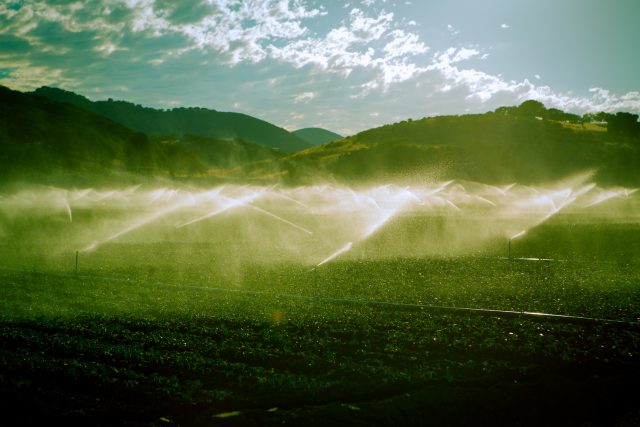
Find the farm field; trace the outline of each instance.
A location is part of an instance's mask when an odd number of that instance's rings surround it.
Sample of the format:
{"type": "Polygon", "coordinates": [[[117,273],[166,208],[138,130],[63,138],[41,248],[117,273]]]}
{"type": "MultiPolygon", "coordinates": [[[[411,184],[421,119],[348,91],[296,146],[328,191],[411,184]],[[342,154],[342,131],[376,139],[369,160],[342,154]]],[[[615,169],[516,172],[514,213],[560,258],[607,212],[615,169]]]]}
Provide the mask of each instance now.
{"type": "Polygon", "coordinates": [[[640,91],[638,52],[640,2],[518,2],[242,0],[11,0],[0,4],[0,426],[204,427],[217,426],[639,427],[640,421],[640,91]]]}
{"type": "Polygon", "coordinates": [[[407,214],[358,216],[346,226],[324,211],[315,216],[263,204],[258,212],[237,211],[188,227],[179,226],[191,215],[160,207],[159,212],[110,204],[109,209],[79,206],[46,216],[23,206],[24,215],[4,216],[5,241],[0,245],[2,298],[0,302],[0,379],[4,418],[15,424],[140,425],[465,425],[473,423],[500,425],[636,425],[640,420],[637,385],[640,377],[640,227],[635,216],[636,198],[594,209],[579,209],[540,219],[488,215],[473,203],[470,216],[437,210],[435,215],[407,214]],[[504,232],[529,224],[526,232],[507,239],[504,232]],[[359,235],[358,227],[365,230],[365,238],[343,247],[341,242],[359,235]],[[91,244],[94,235],[103,239],[91,244]]]}
{"type": "Polygon", "coordinates": [[[2,271],[2,381],[4,413],[33,426],[52,419],[65,423],[120,423],[168,425],[228,425],[300,423],[422,424],[441,420],[462,424],[478,419],[499,423],[582,425],[588,423],[631,426],[639,417],[637,409],[640,346],[638,268],[636,263],[594,262],[537,262],[492,258],[354,260],[338,261],[314,273],[299,265],[246,265],[240,281],[193,282],[194,277],[150,269],[125,270],[116,260],[151,251],[157,256],[172,248],[167,245],[106,245],[100,269],[76,274],[57,271],[2,271]],[[427,305],[551,313],[621,321],[614,322],[430,309],[427,305]],[[425,307],[366,304],[366,300],[421,305],[425,307]]]}

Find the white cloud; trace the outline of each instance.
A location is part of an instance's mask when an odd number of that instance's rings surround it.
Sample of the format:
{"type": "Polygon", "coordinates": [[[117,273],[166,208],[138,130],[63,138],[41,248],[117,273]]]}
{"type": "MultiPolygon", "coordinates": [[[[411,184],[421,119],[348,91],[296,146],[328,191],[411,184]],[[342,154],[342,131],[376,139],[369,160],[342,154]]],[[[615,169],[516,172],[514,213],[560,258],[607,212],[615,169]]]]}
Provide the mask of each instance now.
{"type": "Polygon", "coordinates": [[[295,41],[281,48],[269,46],[270,57],[292,64],[298,68],[311,65],[327,71],[348,75],[356,68],[365,68],[377,70],[377,76],[362,87],[367,91],[377,88],[386,89],[390,84],[408,79],[420,73],[420,68],[408,61],[409,57],[426,52],[429,48],[422,43],[417,35],[400,30],[392,30],[393,14],[382,12],[376,17],[368,17],[360,9],[353,9],[350,14],[349,22],[333,29],[323,38],[311,37],[295,41]],[[384,39],[388,40],[382,50],[383,56],[377,55],[372,43],[380,41],[384,39]]]}
{"type": "Polygon", "coordinates": [[[387,58],[394,58],[403,57],[409,55],[414,55],[426,52],[428,48],[425,44],[421,42],[416,34],[406,32],[402,30],[394,30],[389,35],[391,41],[384,46],[383,51],[387,53],[387,58]]]}
{"type": "Polygon", "coordinates": [[[462,48],[458,49],[453,47],[451,47],[446,50],[436,55],[438,64],[447,65],[467,60],[471,58],[480,54],[479,50],[468,48],[462,48]]]}
{"type": "Polygon", "coordinates": [[[510,27],[511,26],[505,23],[502,23],[500,27],[504,29],[509,29],[510,27]]]}
{"type": "Polygon", "coordinates": [[[455,35],[453,36],[460,34],[460,31],[454,27],[450,24],[448,24],[447,27],[447,29],[451,35],[455,35]]]}
{"type": "MultiPolygon", "coordinates": [[[[148,0],[105,0],[104,2],[68,3],[25,2],[19,12],[0,2],[0,33],[20,37],[27,41],[28,55],[0,53],[0,68],[6,69],[1,83],[23,91],[45,84],[54,84],[89,95],[102,89],[100,96],[113,96],[116,86],[145,87],[146,93],[135,102],[152,102],[156,99],[191,105],[241,107],[248,113],[295,127],[315,123],[322,112],[327,127],[335,129],[360,129],[406,117],[416,117],[437,111],[446,114],[493,109],[501,105],[514,105],[531,98],[540,100],[548,106],[577,112],[626,110],[640,113],[640,95],[636,92],[614,94],[602,88],[594,88],[584,94],[561,93],[541,84],[538,74],[530,80],[514,81],[481,70],[488,55],[478,46],[454,47],[432,54],[416,30],[417,25],[380,8],[382,1],[365,0],[371,8],[339,10],[344,19],[332,27],[324,28],[326,9],[302,0],[206,0],[207,13],[190,20],[177,20],[168,12],[159,10],[148,0]],[[79,35],[92,42],[78,55],[68,40],[79,35]],[[61,31],[48,39],[39,24],[61,31]],[[301,116],[289,117],[291,101],[295,102],[301,116]],[[185,84],[185,93],[162,92],[185,84]],[[241,82],[233,91],[228,91],[228,81],[241,82]],[[121,20],[110,16],[117,8],[121,20]],[[314,26],[308,21],[324,19],[314,26]],[[33,60],[42,52],[40,62],[33,60]],[[52,57],[61,60],[48,63],[52,57]],[[238,76],[232,66],[240,69],[238,76]],[[212,99],[210,93],[220,94],[212,99]]],[[[449,24],[443,34],[459,34],[458,29],[449,24]]]]}
{"type": "MultiPolygon", "coordinates": [[[[303,0],[249,0],[243,1],[207,0],[208,13],[184,23],[171,19],[171,10],[159,8],[154,0],[111,0],[92,3],[90,8],[79,3],[62,4],[26,3],[19,12],[0,5],[0,16],[11,16],[9,23],[0,33],[21,34],[41,52],[64,53],[59,50],[67,48],[61,42],[30,35],[39,22],[55,22],[69,33],[87,32],[94,43],[93,49],[97,55],[104,58],[127,49],[132,35],[146,41],[162,38],[171,40],[171,44],[139,59],[155,67],[194,51],[215,55],[215,61],[232,66],[244,63],[256,64],[271,59],[300,68],[307,66],[349,77],[354,70],[365,70],[371,78],[362,87],[368,90],[379,88],[386,90],[391,84],[412,78],[423,71],[412,58],[429,50],[417,34],[406,30],[410,25],[396,22],[393,13],[382,11],[371,13],[353,7],[346,20],[325,32],[313,32],[305,25],[305,21],[327,14],[323,7],[311,7],[303,0]],[[109,19],[117,8],[123,19],[109,19]]],[[[364,0],[363,4],[371,6],[374,0],[364,0]]]]}
{"type": "Polygon", "coordinates": [[[450,48],[443,52],[436,53],[432,64],[426,70],[430,72],[437,72],[442,81],[439,86],[439,92],[448,92],[458,89],[466,101],[476,100],[484,104],[499,100],[505,105],[514,105],[528,99],[536,99],[548,106],[574,112],[615,111],[621,110],[632,111],[640,111],[640,92],[634,91],[621,95],[616,95],[603,88],[589,88],[590,95],[580,96],[569,93],[560,93],[553,90],[548,86],[538,86],[526,79],[520,82],[504,80],[500,75],[494,75],[471,68],[465,68],[458,64],[478,55],[480,52],[475,49],[465,48],[450,48]]]}
{"type": "Polygon", "coordinates": [[[294,101],[295,103],[308,102],[316,98],[318,94],[316,92],[312,92],[308,91],[310,92],[304,92],[299,94],[294,97],[294,101]]]}
{"type": "Polygon", "coordinates": [[[51,81],[58,81],[67,88],[73,88],[75,82],[71,79],[64,77],[64,69],[47,67],[32,64],[28,61],[24,60],[20,61],[10,60],[12,61],[3,60],[0,56],[0,69],[10,69],[11,71],[7,76],[2,79],[2,84],[11,88],[22,91],[35,89],[42,86],[51,84],[51,81]]]}

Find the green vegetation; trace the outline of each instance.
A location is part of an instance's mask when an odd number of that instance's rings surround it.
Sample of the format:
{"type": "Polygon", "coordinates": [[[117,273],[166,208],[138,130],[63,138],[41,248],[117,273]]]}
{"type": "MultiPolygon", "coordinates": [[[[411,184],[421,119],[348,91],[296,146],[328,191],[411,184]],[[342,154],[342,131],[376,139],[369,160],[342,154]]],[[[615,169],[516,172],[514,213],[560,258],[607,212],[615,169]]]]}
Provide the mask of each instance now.
{"type": "Polygon", "coordinates": [[[320,128],[304,128],[292,132],[293,134],[306,141],[312,145],[318,145],[327,143],[342,138],[342,136],[336,133],[320,128]]]}
{"type": "Polygon", "coordinates": [[[4,418],[21,417],[23,422],[37,424],[53,418],[66,423],[173,423],[181,425],[236,424],[277,425],[319,423],[407,424],[416,420],[463,425],[481,419],[495,424],[562,425],[633,423],[639,415],[637,409],[640,347],[639,228],[637,222],[594,221],[594,214],[560,214],[513,242],[512,259],[506,259],[506,240],[492,242],[473,256],[423,258],[391,255],[393,238],[412,250],[406,236],[437,225],[415,216],[399,217],[361,246],[319,267],[279,258],[277,239],[260,251],[249,238],[265,236],[252,217],[242,216],[235,222],[224,221],[189,233],[159,235],[160,225],[144,234],[98,246],[95,250],[80,253],[77,275],[73,251],[58,246],[58,237],[72,238],[70,228],[117,216],[115,205],[104,213],[76,208],[72,224],[55,215],[6,220],[5,239],[0,247],[2,299],[0,303],[0,392],[8,406],[4,418]],[[580,317],[568,319],[517,314],[527,311],[580,317]],[[553,261],[529,261],[520,257],[554,257],[553,261]],[[509,311],[503,312],[469,311],[461,308],[509,311]]]}
{"type": "Polygon", "coordinates": [[[169,110],[161,110],[145,107],[127,102],[110,100],[93,102],[82,96],[56,88],[41,87],[32,94],[56,101],[68,103],[108,118],[133,130],[155,136],[170,135],[177,137],[188,135],[195,135],[208,138],[230,140],[241,140],[254,144],[279,150],[284,153],[288,153],[308,147],[312,145],[281,128],[259,119],[244,114],[228,112],[223,112],[202,108],[176,108],[169,110]]]}
{"type": "Polygon", "coordinates": [[[350,182],[366,182],[371,179],[407,182],[429,180],[465,179],[483,182],[506,184],[510,182],[529,183],[542,183],[588,169],[597,170],[596,181],[603,184],[638,185],[640,177],[637,172],[640,166],[640,134],[625,131],[603,132],[601,128],[588,122],[582,122],[580,117],[551,109],[547,110],[539,102],[529,101],[518,107],[503,107],[487,114],[436,117],[405,121],[365,131],[351,137],[297,153],[278,161],[276,167],[286,172],[286,176],[292,183],[322,181],[328,179],[350,182]]]}
{"type": "Polygon", "coordinates": [[[537,101],[527,101],[516,107],[502,107],[486,114],[436,117],[405,121],[365,131],[353,136],[336,140],[337,135],[320,129],[302,129],[299,136],[311,139],[309,143],[274,126],[246,116],[195,108],[164,111],[146,108],[121,101],[92,102],[78,95],[52,88],[41,88],[32,96],[2,88],[4,114],[0,135],[4,181],[46,182],[54,174],[66,176],[62,183],[104,183],[110,180],[132,182],[158,176],[209,183],[223,181],[273,183],[296,185],[335,181],[354,184],[387,181],[404,183],[458,179],[500,184],[541,184],[584,170],[596,170],[596,182],[605,185],[634,186],[640,184],[640,136],[637,116],[629,113],[576,115],[545,107],[537,101]],[[333,141],[282,157],[284,153],[329,140],[333,141]]]}
{"type": "Polygon", "coordinates": [[[51,418],[67,423],[125,422],[206,425],[222,417],[232,424],[337,423],[402,424],[421,418],[424,422],[466,424],[479,418],[499,424],[520,421],[525,425],[630,422],[636,421],[640,349],[638,267],[637,262],[534,262],[489,258],[356,260],[336,261],[314,271],[293,263],[267,264],[244,262],[238,275],[225,275],[228,265],[217,245],[189,247],[177,241],[154,244],[114,244],[81,256],[79,275],[63,273],[74,268],[72,256],[48,264],[36,263],[15,248],[4,246],[2,257],[15,267],[34,271],[3,270],[0,279],[4,294],[0,306],[0,362],[3,366],[0,389],[10,409],[3,414],[35,425],[51,418]],[[584,322],[435,310],[362,303],[379,300],[427,305],[539,311],[622,320],[629,323],[584,322]]]}
{"type": "Polygon", "coordinates": [[[74,94],[46,88],[37,92],[71,104],[0,88],[0,164],[4,189],[0,197],[0,396],[3,424],[160,425],[404,425],[409,424],[452,425],[635,425],[640,419],[638,382],[640,378],[640,224],[634,186],[639,185],[640,138],[636,132],[637,116],[624,113],[577,117],[532,101],[480,115],[436,117],[385,126],[284,156],[277,150],[251,144],[258,133],[278,139],[283,134],[238,115],[201,109],[152,110],[123,102],[92,102],[74,94]],[[276,187],[277,183],[323,183],[312,187],[276,187]],[[328,185],[336,180],[357,186],[328,185]],[[245,123],[247,134],[233,133],[245,123]],[[233,181],[270,185],[232,185],[233,181]],[[22,183],[60,185],[61,189],[22,183]]]}
{"type": "Polygon", "coordinates": [[[193,178],[210,176],[209,182],[216,180],[219,169],[233,168],[250,162],[272,160],[281,155],[275,150],[237,140],[220,140],[190,135],[179,137],[156,137],[132,130],[108,119],[72,105],[53,101],[37,96],[27,95],[0,87],[0,148],[0,181],[5,185],[14,185],[21,182],[43,183],[67,186],[143,182],[157,178],[193,178]]]}

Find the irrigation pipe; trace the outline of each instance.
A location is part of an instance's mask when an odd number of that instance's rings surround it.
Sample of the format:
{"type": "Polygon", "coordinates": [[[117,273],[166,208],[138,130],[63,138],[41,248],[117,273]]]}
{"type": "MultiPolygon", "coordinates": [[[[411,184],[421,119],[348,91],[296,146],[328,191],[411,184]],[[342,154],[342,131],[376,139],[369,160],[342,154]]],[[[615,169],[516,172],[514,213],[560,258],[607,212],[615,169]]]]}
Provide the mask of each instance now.
{"type": "Polygon", "coordinates": [[[138,283],[149,284],[153,286],[189,289],[197,291],[220,293],[232,293],[256,296],[266,295],[278,298],[284,298],[314,302],[321,302],[354,306],[363,306],[404,311],[435,312],[460,315],[465,314],[510,318],[524,317],[533,320],[563,323],[596,324],[600,323],[623,326],[640,327],[640,322],[559,314],[538,312],[460,307],[381,301],[311,296],[292,294],[273,294],[263,291],[257,291],[204,286],[200,285],[183,285],[160,282],[147,282],[125,278],[89,275],[79,275],[6,268],[0,268],[0,270],[21,273],[25,273],[66,278],[98,280],[109,282],[138,283]]]}

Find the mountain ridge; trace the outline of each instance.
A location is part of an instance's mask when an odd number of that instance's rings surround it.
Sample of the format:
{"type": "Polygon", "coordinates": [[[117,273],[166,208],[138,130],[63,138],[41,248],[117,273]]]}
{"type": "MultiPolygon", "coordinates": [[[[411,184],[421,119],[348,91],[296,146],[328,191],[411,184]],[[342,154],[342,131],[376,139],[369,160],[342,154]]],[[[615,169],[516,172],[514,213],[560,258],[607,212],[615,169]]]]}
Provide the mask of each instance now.
{"type": "Polygon", "coordinates": [[[501,184],[513,182],[530,183],[541,183],[588,170],[596,170],[595,179],[605,184],[618,185],[640,185],[640,126],[635,115],[627,113],[587,115],[583,117],[553,109],[547,109],[538,101],[527,101],[517,107],[500,107],[494,111],[482,114],[428,117],[417,120],[407,120],[366,130],[355,135],[314,147],[283,157],[270,166],[279,171],[283,180],[293,183],[311,184],[324,181],[363,183],[372,180],[412,182],[416,181],[461,179],[501,184]]]}
{"type": "Polygon", "coordinates": [[[276,150],[236,140],[220,140],[190,135],[180,137],[166,136],[149,136],[142,132],[138,132],[105,117],[71,104],[13,90],[0,85],[0,181],[4,184],[12,182],[69,183],[86,182],[91,185],[96,182],[125,181],[135,181],[160,178],[192,179],[197,178],[215,180],[221,170],[256,161],[272,160],[283,155],[276,150]]]}
{"type": "MultiPolygon", "coordinates": [[[[0,87],[0,147],[0,178],[6,182],[18,177],[44,179],[56,171],[92,179],[126,172],[130,178],[152,176],[192,180],[208,185],[215,182],[250,182],[262,184],[306,185],[321,182],[334,182],[357,185],[373,182],[419,182],[458,179],[496,184],[520,183],[537,184],[590,170],[596,171],[593,179],[606,185],[640,186],[640,126],[637,115],[626,113],[602,113],[579,116],[548,108],[536,101],[527,101],[517,107],[502,107],[484,114],[429,117],[385,125],[283,156],[281,152],[235,139],[216,139],[193,135],[151,135],[133,130],[110,119],[74,105],[0,87]]],[[[72,94],[77,104],[86,103],[80,95],[72,94]]]]}
{"type": "Polygon", "coordinates": [[[280,150],[284,153],[289,153],[310,147],[309,143],[282,128],[258,118],[241,113],[231,112],[221,112],[216,110],[198,107],[185,107],[162,110],[139,105],[126,101],[115,101],[111,99],[104,101],[92,101],[81,95],[58,88],[43,86],[30,93],[34,95],[61,102],[66,102],[103,116],[137,131],[155,136],[166,135],[182,136],[193,135],[217,139],[235,139],[280,150]]]}
{"type": "Polygon", "coordinates": [[[343,138],[343,136],[341,135],[323,128],[315,127],[311,127],[307,128],[303,128],[294,131],[291,133],[305,140],[314,146],[327,143],[337,139],[343,138]]]}

